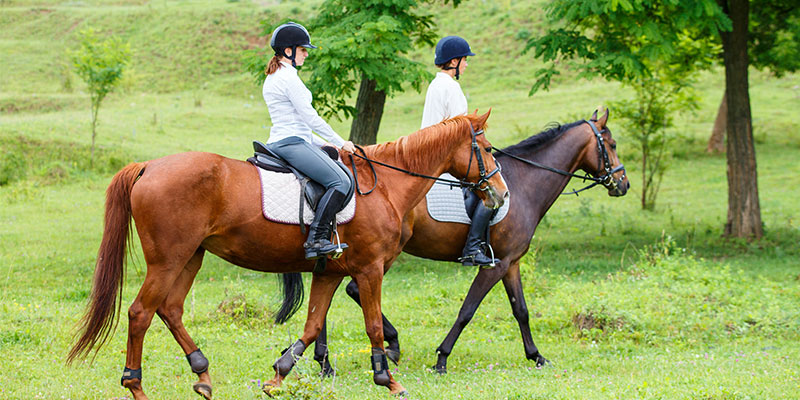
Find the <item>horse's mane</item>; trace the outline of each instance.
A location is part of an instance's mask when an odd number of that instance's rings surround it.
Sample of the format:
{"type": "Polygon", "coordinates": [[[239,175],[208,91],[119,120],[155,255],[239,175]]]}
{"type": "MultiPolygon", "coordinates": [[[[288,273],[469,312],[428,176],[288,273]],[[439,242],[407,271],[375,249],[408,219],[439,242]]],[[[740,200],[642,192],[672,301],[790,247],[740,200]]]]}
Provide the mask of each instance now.
{"type": "Polygon", "coordinates": [[[565,132],[576,126],[584,123],[584,120],[580,120],[564,125],[562,125],[557,122],[553,122],[548,125],[545,130],[518,143],[507,147],[502,150],[512,152],[524,150],[533,150],[561,136],[565,132]]]}
{"type": "Polygon", "coordinates": [[[388,142],[366,147],[365,150],[368,157],[377,159],[393,157],[404,162],[408,170],[416,172],[420,171],[428,165],[428,160],[441,154],[443,144],[449,144],[461,140],[467,140],[469,133],[469,125],[475,126],[479,117],[475,115],[463,115],[448,119],[438,124],[421,129],[409,135],[401,137],[394,141],[388,142]]]}

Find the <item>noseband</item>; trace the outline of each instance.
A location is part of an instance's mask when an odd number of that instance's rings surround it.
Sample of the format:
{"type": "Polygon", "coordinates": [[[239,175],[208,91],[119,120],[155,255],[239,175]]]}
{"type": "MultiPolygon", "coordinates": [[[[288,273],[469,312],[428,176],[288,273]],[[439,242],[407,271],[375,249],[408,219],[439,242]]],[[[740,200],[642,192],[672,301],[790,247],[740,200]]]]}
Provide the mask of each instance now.
{"type": "Polygon", "coordinates": [[[527,164],[556,173],[561,175],[580,178],[585,181],[592,181],[593,183],[581,189],[568,192],[561,193],[562,195],[575,194],[591,188],[597,185],[601,185],[611,191],[618,189],[618,183],[613,178],[612,174],[622,171],[623,173],[620,181],[625,178],[625,169],[623,164],[619,164],[617,167],[611,168],[610,158],[604,144],[602,133],[608,131],[605,127],[601,132],[592,120],[584,120],[591,128],[596,138],[596,142],[598,151],[599,163],[596,174],[601,176],[595,177],[588,174],[584,175],[579,175],[541,164],[531,160],[527,160],[499,149],[494,148],[493,150],[500,153],[527,164]]]}

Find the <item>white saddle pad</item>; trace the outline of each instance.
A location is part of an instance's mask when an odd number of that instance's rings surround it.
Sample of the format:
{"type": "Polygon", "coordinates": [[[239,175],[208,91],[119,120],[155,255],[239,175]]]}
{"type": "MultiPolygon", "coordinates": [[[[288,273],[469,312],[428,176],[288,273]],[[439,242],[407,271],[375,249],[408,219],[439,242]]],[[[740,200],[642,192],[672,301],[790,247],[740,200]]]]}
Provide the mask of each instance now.
{"type": "MultiPolygon", "coordinates": [[[[442,222],[451,222],[467,224],[471,224],[471,220],[467,214],[462,192],[461,188],[437,183],[431,189],[426,196],[428,214],[435,220],[442,222]]],[[[510,196],[504,203],[490,223],[490,225],[494,225],[501,221],[507,215],[510,202],[510,196]]],[[[445,179],[456,180],[451,174],[444,174],[439,177],[445,179]]]]}
{"type": "MultiPolygon", "coordinates": [[[[299,225],[299,199],[301,186],[295,175],[291,173],[279,173],[257,168],[261,182],[262,204],[263,215],[268,220],[281,223],[299,225]]],[[[353,219],[355,212],[355,195],[350,202],[336,216],[336,225],[347,223],[353,219]]],[[[309,226],[313,220],[314,212],[304,198],[303,223],[309,226]]]]}

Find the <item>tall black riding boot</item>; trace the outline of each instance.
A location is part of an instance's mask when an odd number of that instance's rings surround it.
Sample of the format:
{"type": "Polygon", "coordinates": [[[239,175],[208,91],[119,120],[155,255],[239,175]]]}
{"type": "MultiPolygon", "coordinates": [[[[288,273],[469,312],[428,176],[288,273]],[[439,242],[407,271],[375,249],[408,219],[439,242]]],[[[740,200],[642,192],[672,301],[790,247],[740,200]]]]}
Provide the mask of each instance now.
{"type": "Polygon", "coordinates": [[[477,204],[471,219],[472,221],[464,248],[460,260],[464,266],[472,266],[476,265],[481,266],[494,265],[501,261],[487,256],[483,253],[482,246],[486,241],[487,230],[494,211],[486,207],[481,204],[477,204]]]}
{"type": "Polygon", "coordinates": [[[341,209],[346,196],[331,187],[322,197],[319,201],[314,218],[309,228],[309,235],[307,240],[304,244],[305,254],[305,259],[315,259],[323,257],[334,252],[341,247],[342,250],[349,246],[341,242],[340,246],[333,243],[330,241],[334,221],[336,213],[341,209]]]}

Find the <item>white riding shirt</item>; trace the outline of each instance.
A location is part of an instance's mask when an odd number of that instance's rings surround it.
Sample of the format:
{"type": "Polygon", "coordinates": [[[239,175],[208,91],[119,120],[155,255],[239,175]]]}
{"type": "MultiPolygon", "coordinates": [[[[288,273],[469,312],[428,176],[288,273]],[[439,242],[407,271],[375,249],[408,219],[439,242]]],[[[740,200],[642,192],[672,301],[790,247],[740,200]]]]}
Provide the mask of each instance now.
{"type": "Polygon", "coordinates": [[[420,129],[439,123],[446,119],[465,114],[468,112],[466,98],[458,82],[445,72],[440,71],[436,75],[427,90],[423,113],[422,121],[420,129]]]}
{"type": "Polygon", "coordinates": [[[333,130],[331,126],[320,117],[312,105],[312,94],[299,77],[297,69],[290,64],[281,61],[282,67],[265,78],[262,94],[269,111],[272,125],[267,143],[273,143],[288,137],[297,136],[312,144],[321,145],[325,143],[312,132],[314,132],[329,142],[341,148],[345,141],[333,130]]]}

